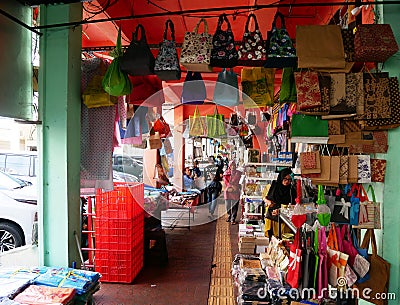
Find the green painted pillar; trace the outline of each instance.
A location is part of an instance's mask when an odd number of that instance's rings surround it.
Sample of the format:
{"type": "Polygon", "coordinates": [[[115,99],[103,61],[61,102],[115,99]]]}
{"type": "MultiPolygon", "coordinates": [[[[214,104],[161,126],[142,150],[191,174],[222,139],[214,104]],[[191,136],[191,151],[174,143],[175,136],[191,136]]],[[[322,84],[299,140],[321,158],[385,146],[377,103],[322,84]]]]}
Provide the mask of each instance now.
{"type": "MultiPolygon", "coordinates": [[[[391,264],[391,271],[389,292],[396,294],[396,299],[389,301],[389,305],[399,304],[400,292],[400,262],[399,258],[400,248],[400,232],[399,209],[400,187],[399,181],[400,163],[398,159],[400,146],[400,127],[389,131],[389,150],[387,154],[387,167],[383,193],[383,223],[384,227],[382,239],[381,255],[391,264]]],[[[400,5],[382,5],[381,23],[390,23],[394,33],[398,44],[400,44],[400,25],[399,21],[400,11],[400,5]]],[[[384,70],[389,72],[391,76],[400,78],[400,53],[399,51],[384,64],[384,70]]]]}
{"type": "MultiPolygon", "coordinates": [[[[40,80],[39,103],[40,119],[43,123],[38,134],[42,137],[39,142],[43,158],[41,163],[43,188],[42,194],[42,203],[39,216],[41,224],[39,233],[40,257],[40,262],[48,266],[70,266],[73,261],[80,262],[78,249],[73,232],[77,232],[80,239],[80,111],[81,107],[80,94],[81,64],[81,27],[73,27],[53,28],[42,30],[43,35],[40,42],[40,80]]],[[[82,3],[67,5],[55,5],[41,6],[40,25],[46,25],[81,20],[82,16],[82,3]]]]}

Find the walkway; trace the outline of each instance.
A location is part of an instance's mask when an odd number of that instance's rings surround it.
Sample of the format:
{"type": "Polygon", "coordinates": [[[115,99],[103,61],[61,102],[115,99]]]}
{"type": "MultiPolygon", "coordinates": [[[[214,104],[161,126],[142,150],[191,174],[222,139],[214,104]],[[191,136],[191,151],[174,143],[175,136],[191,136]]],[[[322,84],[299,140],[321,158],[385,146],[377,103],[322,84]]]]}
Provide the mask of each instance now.
{"type": "MultiPolygon", "coordinates": [[[[191,230],[183,228],[166,229],[167,243],[169,262],[166,267],[158,267],[155,262],[150,266],[146,266],[136,278],[132,284],[118,284],[102,283],[100,291],[95,294],[94,299],[97,305],[210,305],[235,304],[233,296],[233,286],[230,274],[233,254],[237,253],[237,235],[238,227],[225,222],[226,215],[222,215],[218,220],[204,223],[208,213],[206,206],[199,206],[195,215],[195,223],[203,223],[205,224],[191,226],[191,230]]],[[[224,208],[222,203],[218,207],[223,214],[224,208]]]]}

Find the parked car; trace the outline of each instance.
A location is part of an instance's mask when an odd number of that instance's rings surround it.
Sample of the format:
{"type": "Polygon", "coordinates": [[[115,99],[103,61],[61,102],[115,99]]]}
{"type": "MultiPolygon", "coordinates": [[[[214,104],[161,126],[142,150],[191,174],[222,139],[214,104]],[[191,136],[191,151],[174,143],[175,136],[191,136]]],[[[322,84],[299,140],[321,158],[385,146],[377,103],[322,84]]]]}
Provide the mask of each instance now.
{"type": "Polygon", "coordinates": [[[129,156],[114,154],[112,160],[112,166],[113,170],[120,172],[122,172],[137,177],[138,181],[142,181],[143,177],[143,161],[134,158],[129,156]]]}
{"type": "Polygon", "coordinates": [[[32,236],[37,234],[32,230],[37,227],[37,192],[32,183],[12,176],[0,171],[0,252],[8,251],[14,248],[32,243],[32,236]]]}

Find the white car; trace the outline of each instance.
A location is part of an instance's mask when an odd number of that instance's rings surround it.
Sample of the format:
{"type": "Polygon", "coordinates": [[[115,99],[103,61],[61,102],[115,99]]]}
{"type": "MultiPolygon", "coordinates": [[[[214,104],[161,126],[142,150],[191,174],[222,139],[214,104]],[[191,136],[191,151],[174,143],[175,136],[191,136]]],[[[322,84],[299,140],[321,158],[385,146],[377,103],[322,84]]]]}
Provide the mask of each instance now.
{"type": "Polygon", "coordinates": [[[37,209],[36,190],[33,185],[29,182],[19,179],[0,171],[0,253],[14,248],[32,243],[32,239],[33,229],[37,220],[37,209]]]}

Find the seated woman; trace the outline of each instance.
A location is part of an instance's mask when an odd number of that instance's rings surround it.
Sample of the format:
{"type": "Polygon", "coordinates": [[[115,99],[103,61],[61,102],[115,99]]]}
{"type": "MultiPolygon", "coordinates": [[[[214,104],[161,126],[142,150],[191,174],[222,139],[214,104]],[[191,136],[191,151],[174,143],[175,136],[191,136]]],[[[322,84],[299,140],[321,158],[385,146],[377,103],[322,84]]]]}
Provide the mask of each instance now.
{"type": "Polygon", "coordinates": [[[183,177],[183,187],[184,191],[193,192],[199,194],[201,194],[201,191],[197,189],[194,188],[194,178],[191,169],[188,167],[186,167],[185,170],[183,177]]]}
{"type": "MultiPolygon", "coordinates": [[[[292,172],[290,168],[283,168],[279,173],[277,180],[272,182],[272,184],[264,201],[266,204],[266,208],[265,231],[268,231],[269,238],[273,235],[277,236],[279,227],[278,226],[279,209],[281,208],[281,205],[286,205],[292,203],[294,203],[297,196],[296,189],[292,183],[292,178],[291,176],[292,172]]],[[[290,232],[290,230],[285,224],[281,224],[281,232],[290,232]]]]}

